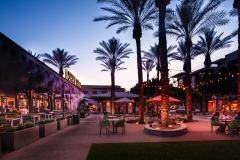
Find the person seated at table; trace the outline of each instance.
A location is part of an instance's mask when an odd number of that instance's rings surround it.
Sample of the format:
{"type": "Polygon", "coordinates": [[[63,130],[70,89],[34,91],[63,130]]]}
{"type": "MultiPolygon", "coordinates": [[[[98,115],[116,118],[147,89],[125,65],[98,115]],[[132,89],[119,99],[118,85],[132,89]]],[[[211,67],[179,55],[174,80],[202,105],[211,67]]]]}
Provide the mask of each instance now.
{"type": "Polygon", "coordinates": [[[225,133],[225,130],[227,125],[227,121],[224,120],[231,120],[232,119],[225,110],[224,112],[223,110],[223,115],[221,115],[219,119],[220,121],[220,126],[217,130],[216,133],[221,132],[221,133],[225,133]]]}
{"type": "MultiPolygon", "coordinates": [[[[233,120],[238,121],[240,121],[240,112],[238,112],[237,116],[233,118],[233,120]]],[[[236,133],[239,134],[239,128],[234,128],[236,129],[236,133]]]]}
{"type": "Polygon", "coordinates": [[[213,120],[218,121],[219,119],[219,112],[214,112],[216,113],[212,116],[211,120],[213,120]]]}

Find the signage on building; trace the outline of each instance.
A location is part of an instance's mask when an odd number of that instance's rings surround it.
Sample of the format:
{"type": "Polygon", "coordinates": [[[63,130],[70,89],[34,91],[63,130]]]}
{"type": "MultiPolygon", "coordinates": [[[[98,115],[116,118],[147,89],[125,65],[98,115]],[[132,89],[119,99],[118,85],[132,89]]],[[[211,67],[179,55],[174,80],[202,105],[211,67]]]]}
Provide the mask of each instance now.
{"type": "Polygon", "coordinates": [[[77,79],[76,79],[74,75],[66,69],[65,70],[65,79],[66,79],[71,83],[75,85],[80,88],[81,88],[81,82],[77,79]]]}

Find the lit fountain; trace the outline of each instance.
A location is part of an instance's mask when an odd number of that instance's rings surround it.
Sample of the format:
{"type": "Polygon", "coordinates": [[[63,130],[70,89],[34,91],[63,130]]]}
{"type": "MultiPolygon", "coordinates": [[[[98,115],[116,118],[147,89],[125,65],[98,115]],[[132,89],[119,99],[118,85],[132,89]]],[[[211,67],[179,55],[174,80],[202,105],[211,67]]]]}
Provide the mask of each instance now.
{"type": "Polygon", "coordinates": [[[160,125],[162,124],[155,123],[151,123],[153,124],[146,124],[144,127],[144,132],[148,134],[158,136],[165,137],[169,137],[180,136],[186,133],[187,133],[187,127],[186,125],[182,123],[174,125],[168,125],[168,127],[164,127],[160,125]]]}

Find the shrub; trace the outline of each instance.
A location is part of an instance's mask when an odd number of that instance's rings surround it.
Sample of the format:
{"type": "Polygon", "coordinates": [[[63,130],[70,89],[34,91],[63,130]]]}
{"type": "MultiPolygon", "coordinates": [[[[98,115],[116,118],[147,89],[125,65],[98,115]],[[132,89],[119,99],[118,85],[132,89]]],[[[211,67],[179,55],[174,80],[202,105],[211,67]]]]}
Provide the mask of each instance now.
{"type": "Polygon", "coordinates": [[[171,120],[167,123],[170,125],[176,125],[176,124],[175,120],[171,120]]]}
{"type": "Polygon", "coordinates": [[[61,117],[57,118],[57,120],[62,120],[66,118],[64,117],[61,117]]]}
{"type": "Polygon", "coordinates": [[[72,115],[69,115],[65,118],[72,118],[72,115]]]}
{"type": "Polygon", "coordinates": [[[16,130],[17,129],[13,127],[9,127],[9,129],[8,127],[6,131],[9,132],[15,132],[16,130]]]}
{"type": "Polygon", "coordinates": [[[29,122],[25,122],[24,126],[25,124],[25,128],[30,128],[34,126],[33,122],[27,121],[29,122]]]}
{"type": "Polygon", "coordinates": [[[45,123],[50,123],[52,121],[49,119],[45,119],[45,123]]]}
{"type": "Polygon", "coordinates": [[[138,124],[145,124],[145,121],[138,121],[138,124]]]}
{"type": "Polygon", "coordinates": [[[19,124],[17,128],[17,130],[23,130],[25,128],[24,124],[19,124]]]}
{"type": "Polygon", "coordinates": [[[41,120],[40,119],[39,124],[45,124],[46,123],[45,120],[41,120]]]}
{"type": "Polygon", "coordinates": [[[191,122],[186,118],[180,118],[179,121],[186,122],[191,122]]]}
{"type": "Polygon", "coordinates": [[[54,122],[54,119],[50,119],[50,122],[54,122]]]}
{"type": "Polygon", "coordinates": [[[138,121],[138,119],[134,120],[128,120],[127,123],[137,123],[138,121]]]}

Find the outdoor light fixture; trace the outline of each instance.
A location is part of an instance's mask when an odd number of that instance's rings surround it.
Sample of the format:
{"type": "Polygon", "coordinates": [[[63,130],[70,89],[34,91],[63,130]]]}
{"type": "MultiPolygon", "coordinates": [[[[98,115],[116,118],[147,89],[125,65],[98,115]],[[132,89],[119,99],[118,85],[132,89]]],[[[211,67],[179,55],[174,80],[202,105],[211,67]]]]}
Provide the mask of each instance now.
{"type": "Polygon", "coordinates": [[[163,2],[164,1],[166,6],[167,5],[168,5],[170,1],[171,0],[155,0],[155,4],[158,9],[162,1],[163,2]]]}
{"type": "Polygon", "coordinates": [[[23,95],[21,94],[19,94],[19,98],[23,98],[23,95]]]}
{"type": "Polygon", "coordinates": [[[240,4],[240,0],[234,0],[233,7],[233,8],[238,9],[239,9],[240,4]]]}

